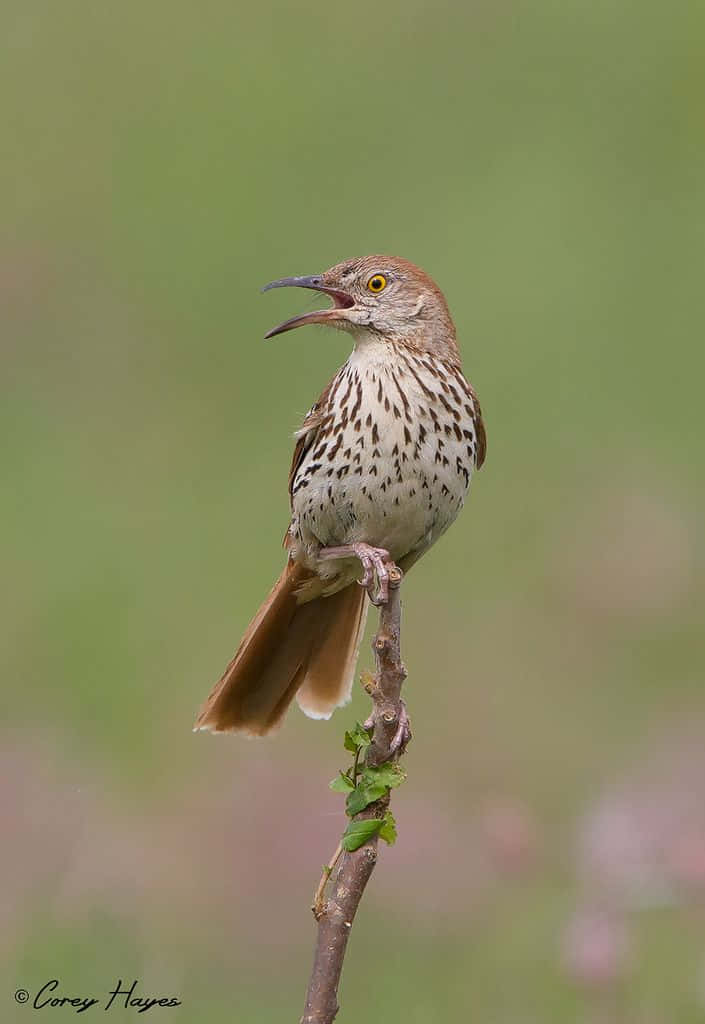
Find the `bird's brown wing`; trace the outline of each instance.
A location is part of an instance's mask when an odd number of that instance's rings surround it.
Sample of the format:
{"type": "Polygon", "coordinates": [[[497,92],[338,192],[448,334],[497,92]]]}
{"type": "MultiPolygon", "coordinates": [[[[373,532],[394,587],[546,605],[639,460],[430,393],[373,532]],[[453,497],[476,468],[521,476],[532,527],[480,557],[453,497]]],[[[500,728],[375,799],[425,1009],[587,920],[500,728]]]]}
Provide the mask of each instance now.
{"type": "Polygon", "coordinates": [[[469,385],[475,412],[473,417],[476,436],[476,467],[479,471],[485,460],[487,448],[487,443],[486,432],[479,401],[475,392],[471,385],[469,385]]]}
{"type": "Polygon", "coordinates": [[[485,460],[487,448],[487,442],[485,426],[483,421],[481,407],[476,393],[474,389],[464,376],[459,365],[454,368],[454,378],[471,402],[466,406],[466,411],[471,416],[474,426],[476,443],[475,466],[479,471],[485,460]]]}
{"type": "Polygon", "coordinates": [[[319,398],[306,415],[301,427],[295,433],[296,441],[288,481],[288,487],[291,505],[293,502],[293,485],[296,474],[306,453],[317,439],[320,429],[329,422],[332,416],[328,406],[328,399],[335,380],[335,377],[327,386],[319,398]]]}

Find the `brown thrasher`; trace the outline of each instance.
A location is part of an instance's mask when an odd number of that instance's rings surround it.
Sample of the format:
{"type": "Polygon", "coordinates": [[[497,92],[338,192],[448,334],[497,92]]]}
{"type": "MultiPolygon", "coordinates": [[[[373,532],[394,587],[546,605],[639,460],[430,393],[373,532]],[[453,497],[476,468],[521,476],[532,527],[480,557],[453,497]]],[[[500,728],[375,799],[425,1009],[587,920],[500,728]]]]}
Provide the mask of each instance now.
{"type": "Polygon", "coordinates": [[[289,480],[292,517],[284,541],[289,561],[247,630],[237,652],[201,710],[194,728],[220,732],[240,731],[260,736],[276,728],[294,696],[309,717],[326,719],[349,698],[367,610],[367,593],[375,604],[387,600],[389,564],[408,570],[453,522],[462,507],[473,472],[485,459],[486,439],[478,399],[462,372],[454,325],[441,291],[423,271],[406,260],[378,255],[342,262],[318,276],[281,278],[265,287],[299,286],[330,295],[334,306],[293,317],[267,333],[267,338],[306,324],[327,324],[352,333],[355,344],[351,355],[307,414],[297,436],[289,480]]]}

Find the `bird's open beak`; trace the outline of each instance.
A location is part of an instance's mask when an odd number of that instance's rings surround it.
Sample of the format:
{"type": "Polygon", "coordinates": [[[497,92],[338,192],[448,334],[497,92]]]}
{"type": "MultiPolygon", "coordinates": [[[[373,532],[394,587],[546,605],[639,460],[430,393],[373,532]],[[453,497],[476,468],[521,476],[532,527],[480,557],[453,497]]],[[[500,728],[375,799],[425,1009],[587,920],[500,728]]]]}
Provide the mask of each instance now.
{"type": "Polygon", "coordinates": [[[319,310],[315,310],[290,318],[271,330],[265,335],[266,339],[307,324],[325,324],[347,319],[344,311],[351,308],[354,304],[353,298],[345,292],[324,285],[322,275],[289,277],[276,280],[263,287],[262,292],[275,288],[293,286],[306,288],[318,291],[331,297],[334,303],[332,307],[319,310]]]}

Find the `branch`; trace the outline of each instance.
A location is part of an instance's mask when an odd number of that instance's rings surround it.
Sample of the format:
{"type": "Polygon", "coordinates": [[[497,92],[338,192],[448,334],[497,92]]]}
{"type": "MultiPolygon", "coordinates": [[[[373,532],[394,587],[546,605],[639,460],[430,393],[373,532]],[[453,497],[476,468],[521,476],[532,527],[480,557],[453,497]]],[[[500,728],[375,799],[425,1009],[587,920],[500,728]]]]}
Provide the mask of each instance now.
{"type": "MultiPolygon", "coordinates": [[[[300,1024],[332,1024],[338,1011],[337,992],[349,935],[361,899],[377,860],[378,834],[352,852],[344,851],[340,845],[326,868],[315,898],[313,910],[318,923],[318,934],[313,967],[309,983],[305,1008],[300,1024]],[[325,900],[325,888],[330,879],[330,893],[325,900]]],[[[395,566],[391,566],[389,577],[389,600],[380,607],[379,627],[372,644],[377,672],[364,685],[373,702],[372,715],[365,725],[373,730],[365,764],[374,767],[399,758],[411,736],[401,691],[406,674],[400,655],[400,586],[403,573],[395,566]]],[[[383,818],[389,804],[389,791],[354,817],[355,821],[373,818],[383,818]]]]}

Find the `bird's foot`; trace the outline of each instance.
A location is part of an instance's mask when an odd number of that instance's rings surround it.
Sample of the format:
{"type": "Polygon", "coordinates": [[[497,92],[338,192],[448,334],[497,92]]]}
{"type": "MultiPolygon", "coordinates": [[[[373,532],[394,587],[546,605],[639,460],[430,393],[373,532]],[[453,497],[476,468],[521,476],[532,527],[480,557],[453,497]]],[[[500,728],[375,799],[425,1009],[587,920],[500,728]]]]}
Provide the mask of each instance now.
{"type": "Polygon", "coordinates": [[[360,561],[363,571],[363,577],[358,583],[367,590],[371,602],[376,605],[386,604],[389,596],[389,572],[394,563],[391,561],[389,552],[385,549],[373,547],[364,543],[354,543],[346,546],[321,548],[317,556],[324,560],[355,557],[360,561]]]}
{"type": "MultiPolygon", "coordinates": [[[[412,738],[411,724],[404,699],[400,699],[400,708],[398,721],[396,730],[390,744],[390,756],[397,754],[403,754],[408,744],[412,738]]],[[[363,727],[368,730],[373,728],[374,724],[374,713],[363,723],[363,727]]]]}

